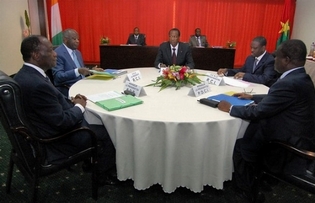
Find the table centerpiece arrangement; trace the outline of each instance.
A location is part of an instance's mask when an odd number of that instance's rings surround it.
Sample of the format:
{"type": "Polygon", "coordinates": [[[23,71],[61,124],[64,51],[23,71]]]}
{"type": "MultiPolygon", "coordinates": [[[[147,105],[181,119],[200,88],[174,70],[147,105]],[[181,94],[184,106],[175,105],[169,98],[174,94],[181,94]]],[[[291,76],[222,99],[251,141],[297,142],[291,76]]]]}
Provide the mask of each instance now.
{"type": "Polygon", "coordinates": [[[168,87],[175,87],[177,91],[180,87],[187,85],[194,85],[199,84],[203,81],[196,76],[201,75],[205,75],[203,74],[198,74],[196,73],[192,70],[185,66],[172,65],[172,66],[166,68],[161,70],[162,74],[158,77],[157,78],[155,82],[145,86],[154,86],[161,87],[160,91],[168,87]]]}

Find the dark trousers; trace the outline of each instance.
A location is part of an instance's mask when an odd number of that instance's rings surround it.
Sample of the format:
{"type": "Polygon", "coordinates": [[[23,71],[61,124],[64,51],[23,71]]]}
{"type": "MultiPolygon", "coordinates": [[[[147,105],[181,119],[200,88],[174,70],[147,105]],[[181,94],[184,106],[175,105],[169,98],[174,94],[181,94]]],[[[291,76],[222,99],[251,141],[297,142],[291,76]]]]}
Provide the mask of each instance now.
{"type": "MultiPolygon", "coordinates": [[[[86,132],[80,132],[59,142],[49,146],[47,146],[46,151],[46,155],[48,163],[56,164],[63,159],[64,159],[91,146],[91,142],[90,135],[86,132]]],[[[115,148],[106,129],[103,125],[89,125],[84,119],[77,127],[83,126],[88,127],[96,134],[98,145],[98,166],[100,173],[105,173],[114,168],[115,168],[116,158],[115,148]]]]}
{"type": "Polygon", "coordinates": [[[260,133],[259,128],[259,124],[253,121],[248,127],[243,138],[237,140],[235,144],[233,155],[233,162],[234,166],[233,181],[234,185],[239,189],[249,194],[254,195],[258,194],[258,188],[261,175],[261,171],[263,163],[261,159],[263,150],[265,145],[264,137],[260,133]]]}

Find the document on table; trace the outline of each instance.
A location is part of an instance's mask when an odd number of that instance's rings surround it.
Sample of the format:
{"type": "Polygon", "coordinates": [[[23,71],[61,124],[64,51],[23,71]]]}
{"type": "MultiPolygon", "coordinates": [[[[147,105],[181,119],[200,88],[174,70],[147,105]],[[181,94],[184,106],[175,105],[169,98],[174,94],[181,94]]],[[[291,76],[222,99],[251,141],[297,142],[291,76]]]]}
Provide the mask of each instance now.
{"type": "Polygon", "coordinates": [[[89,100],[95,103],[95,102],[105,100],[119,97],[123,96],[123,95],[115,91],[108,91],[110,92],[106,92],[92,95],[87,96],[88,100],[89,100]]]}
{"type": "Polygon", "coordinates": [[[231,86],[240,87],[241,87],[245,88],[249,86],[250,86],[250,84],[246,82],[241,80],[228,77],[224,77],[223,79],[226,85],[227,84],[231,86]]]}

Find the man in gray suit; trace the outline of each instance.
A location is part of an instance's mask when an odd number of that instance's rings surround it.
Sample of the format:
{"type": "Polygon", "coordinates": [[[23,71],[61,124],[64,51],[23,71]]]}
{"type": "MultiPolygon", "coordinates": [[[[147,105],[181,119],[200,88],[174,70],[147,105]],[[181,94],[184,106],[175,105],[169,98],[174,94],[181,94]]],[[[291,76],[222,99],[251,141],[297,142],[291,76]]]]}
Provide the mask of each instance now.
{"type": "Polygon", "coordinates": [[[158,68],[174,65],[186,66],[190,68],[194,68],[194,64],[193,60],[190,46],[186,43],[179,42],[180,32],[177,28],[174,28],[169,31],[169,41],[167,42],[162,43],[159,48],[157,56],[155,62],[155,67],[158,68]]]}
{"type": "Polygon", "coordinates": [[[200,28],[196,28],[195,31],[195,35],[193,35],[190,37],[189,44],[192,47],[208,47],[209,45],[208,43],[205,35],[201,35],[201,30],[200,28]]]}

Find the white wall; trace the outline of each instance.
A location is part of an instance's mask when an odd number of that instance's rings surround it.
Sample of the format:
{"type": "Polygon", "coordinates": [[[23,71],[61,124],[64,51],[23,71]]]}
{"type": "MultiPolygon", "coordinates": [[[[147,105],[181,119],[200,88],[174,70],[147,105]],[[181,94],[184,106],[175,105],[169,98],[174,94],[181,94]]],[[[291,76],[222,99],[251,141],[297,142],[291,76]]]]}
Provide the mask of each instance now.
{"type": "Polygon", "coordinates": [[[296,8],[292,33],[291,38],[298,39],[302,40],[306,45],[309,53],[311,43],[315,41],[315,0],[297,0],[296,8]]]}
{"type": "MultiPolygon", "coordinates": [[[[23,63],[22,57],[20,53],[20,45],[23,39],[22,32],[26,27],[24,16],[24,10],[27,10],[30,16],[32,31],[33,34],[38,34],[39,28],[36,9],[37,5],[36,0],[0,0],[0,69],[8,74],[16,73],[21,67],[23,63]],[[29,4],[30,10],[28,8],[28,1],[29,4]]],[[[315,0],[297,0],[295,18],[291,38],[301,39],[306,43],[309,52],[310,45],[315,39],[315,0]]]]}
{"type": "Polygon", "coordinates": [[[0,0],[0,50],[1,48],[0,55],[0,69],[9,75],[17,72],[21,67],[23,63],[22,57],[20,53],[20,45],[23,39],[22,31],[26,28],[24,17],[24,11],[28,9],[28,0],[0,0]]]}

